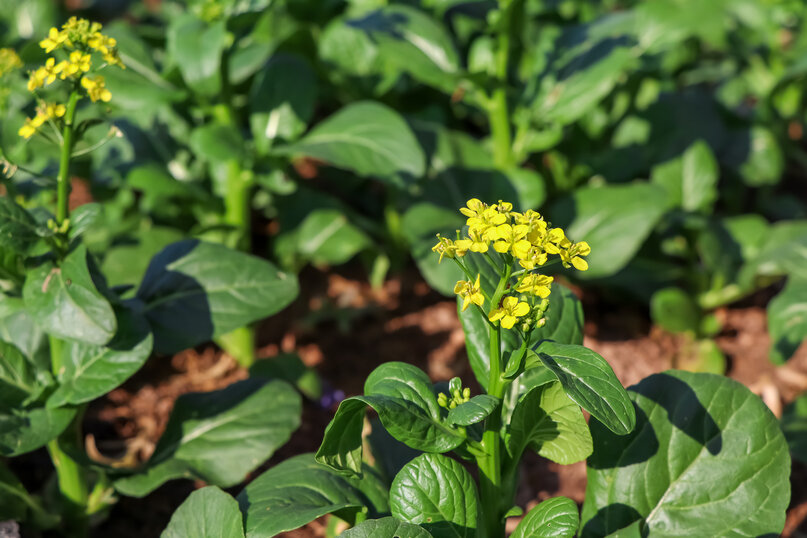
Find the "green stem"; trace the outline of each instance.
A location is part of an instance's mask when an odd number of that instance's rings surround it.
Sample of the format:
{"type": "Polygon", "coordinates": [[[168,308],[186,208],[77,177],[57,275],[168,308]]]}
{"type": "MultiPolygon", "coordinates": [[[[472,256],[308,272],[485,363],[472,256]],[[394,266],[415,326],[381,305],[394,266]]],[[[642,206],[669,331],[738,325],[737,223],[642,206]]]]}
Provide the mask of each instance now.
{"type": "MultiPolygon", "coordinates": [[[[74,536],[86,536],[88,528],[87,524],[86,511],[88,499],[88,488],[85,474],[80,464],[69,455],[64,447],[72,447],[76,448],[81,446],[81,423],[84,409],[82,406],[78,411],[71,425],[58,437],[48,443],[47,447],[57,474],[59,489],[63,500],[65,517],[72,531],[74,536]]],[[[62,366],[61,357],[63,342],[53,336],[49,338],[53,376],[58,376],[62,366]]]]}
{"type": "Polygon", "coordinates": [[[69,217],[69,188],[70,182],[69,171],[73,142],[73,134],[74,120],[78,101],[80,96],[76,89],[71,94],[67,105],[64,119],[63,140],[61,151],[59,170],[57,178],[57,201],[56,220],[59,225],[69,217]]]}
{"type": "MultiPolygon", "coordinates": [[[[476,458],[479,469],[480,491],[485,520],[486,536],[494,538],[504,536],[504,510],[511,494],[503,489],[502,474],[502,449],[500,436],[501,422],[501,413],[498,409],[487,419],[481,443],[485,454],[476,458]]],[[[506,384],[502,378],[503,369],[501,351],[501,326],[490,327],[490,360],[488,394],[502,400],[506,384]]],[[[507,289],[513,267],[509,263],[500,277],[500,280],[491,302],[491,309],[496,308],[507,289]]]]}
{"type": "Polygon", "coordinates": [[[487,111],[493,142],[494,164],[499,168],[508,168],[513,165],[512,137],[507,98],[508,65],[510,50],[510,15],[512,2],[505,0],[500,0],[500,7],[501,19],[498,26],[497,44],[495,62],[497,84],[491,95],[487,111]]]}

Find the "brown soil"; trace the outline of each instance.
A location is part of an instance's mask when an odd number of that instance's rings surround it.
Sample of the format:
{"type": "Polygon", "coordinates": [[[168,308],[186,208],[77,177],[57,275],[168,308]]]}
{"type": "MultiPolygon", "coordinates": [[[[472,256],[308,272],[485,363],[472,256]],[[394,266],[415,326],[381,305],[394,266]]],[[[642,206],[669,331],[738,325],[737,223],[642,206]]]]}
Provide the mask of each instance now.
{"type": "MultiPolygon", "coordinates": [[[[476,386],[465,355],[463,333],[457,317],[455,302],[433,293],[414,271],[387,282],[381,290],[372,290],[362,275],[307,270],[302,277],[304,294],[283,315],[270,319],[259,328],[260,356],[265,357],[294,350],[334,389],[349,395],[360,394],[365,377],[380,363],[395,360],[409,362],[425,370],[436,382],[459,375],[467,385],[476,386]]],[[[98,457],[127,458],[131,462],[147,460],[165,426],[175,399],[186,392],[215,390],[247,376],[245,371],[211,345],[169,357],[153,357],[134,378],[90,406],[85,426],[91,450],[96,445],[98,457]]],[[[617,311],[597,304],[595,297],[583,296],[586,313],[585,345],[606,357],[625,386],[671,367],[683,344],[680,338],[650,327],[645,312],[624,307],[617,311]]],[[[764,308],[756,303],[722,312],[725,327],[716,340],[729,359],[729,375],[761,392],[775,412],[793,379],[773,367],[767,359],[768,344],[764,308]]],[[[98,527],[95,536],[159,536],[173,511],[198,484],[174,480],[143,499],[122,498],[113,508],[108,519],[98,527]]],[[[531,455],[525,461],[517,502],[527,508],[548,497],[564,495],[582,503],[585,489],[585,464],[561,466],[531,455]]],[[[292,455],[316,450],[333,411],[306,401],[302,425],[289,442],[257,473],[292,455]]],[[[807,532],[807,468],[794,466],[793,500],[784,537],[807,532]]],[[[324,520],[318,520],[300,530],[285,534],[297,538],[324,536],[324,520]]],[[[795,362],[807,366],[807,347],[803,346],[795,362]]]]}

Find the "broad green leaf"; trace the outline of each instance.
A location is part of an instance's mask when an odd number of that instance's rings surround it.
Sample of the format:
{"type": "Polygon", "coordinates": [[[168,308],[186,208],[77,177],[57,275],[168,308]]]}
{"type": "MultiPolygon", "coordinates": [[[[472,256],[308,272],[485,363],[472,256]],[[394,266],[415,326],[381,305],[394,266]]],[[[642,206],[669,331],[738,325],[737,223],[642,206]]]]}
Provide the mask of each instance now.
{"type": "Polygon", "coordinates": [[[101,346],[79,342],[65,342],[62,347],[62,368],[57,377],[60,386],[49,398],[47,403],[51,408],[69,404],[80,404],[102,396],[117,387],[139,370],[152,352],[153,338],[148,324],[143,316],[122,306],[116,310],[118,330],[113,339],[106,345],[101,346]]]}
{"type": "Polygon", "coordinates": [[[180,231],[166,227],[153,227],[126,238],[122,244],[113,246],[104,253],[101,269],[110,286],[125,285],[136,285],[141,281],[152,258],[167,246],[183,239],[183,235],[180,231]]]}
{"type": "Polygon", "coordinates": [[[693,144],[678,158],[658,166],[653,170],[652,181],[665,189],[668,195],[670,205],[679,206],[687,211],[710,213],[718,195],[717,186],[719,174],[718,164],[707,143],[701,139],[693,144]]]}
{"type": "Polygon", "coordinates": [[[43,446],[63,432],[73,419],[76,413],[74,408],[60,408],[54,409],[39,407],[27,409],[12,409],[6,410],[0,409],[0,456],[11,457],[23,454],[37,449],[43,446]]]}
{"type": "Polygon", "coordinates": [[[101,295],[92,279],[88,268],[86,247],[82,245],[77,248],[64,259],[59,267],[52,262],[46,262],[28,273],[23,289],[23,296],[27,312],[43,330],[57,337],[101,345],[107,343],[116,332],[116,321],[112,307],[106,299],[101,295]]]}
{"type": "Polygon", "coordinates": [[[458,462],[445,456],[436,454],[422,454],[407,464],[394,479],[390,489],[390,503],[392,515],[397,519],[422,526],[435,538],[477,537],[479,503],[475,483],[466,469],[458,462]]]}
{"type": "Polygon", "coordinates": [[[554,497],[541,502],[524,517],[511,536],[511,538],[570,538],[576,535],[579,523],[579,518],[577,504],[571,499],[564,497],[554,497]]]}
{"type": "Polygon", "coordinates": [[[432,535],[421,526],[400,521],[392,517],[386,517],[381,519],[367,520],[356,526],[340,534],[340,538],[432,538],[432,535]]]}
{"type": "Polygon", "coordinates": [[[223,487],[230,487],[242,481],[246,475],[271,456],[277,448],[284,444],[300,423],[301,399],[295,390],[282,380],[267,382],[252,379],[235,383],[221,390],[205,393],[186,394],[177,399],[166,429],[159,441],[151,458],[138,473],[118,479],[115,483],[116,489],[126,495],[142,497],[168,480],[181,477],[198,479],[223,487]]]}
{"type": "Polygon", "coordinates": [[[42,390],[41,384],[37,376],[36,367],[17,347],[10,343],[0,341],[0,410],[12,408],[21,404],[31,396],[36,397],[42,390]]]}
{"type": "Polygon", "coordinates": [[[587,241],[593,250],[587,258],[589,269],[584,272],[575,272],[576,278],[593,278],[609,276],[620,270],[630,261],[649,235],[665,211],[667,203],[663,188],[644,182],[624,185],[612,185],[600,187],[587,187],[576,190],[573,194],[560,200],[551,206],[548,212],[551,216],[553,224],[562,226],[572,241],[587,241]]]}
{"type": "Polygon", "coordinates": [[[317,460],[350,477],[361,472],[362,440],[361,436],[365,407],[370,406],[377,412],[384,427],[391,435],[411,448],[427,452],[447,452],[459,446],[466,439],[460,432],[450,427],[441,416],[441,411],[427,375],[414,366],[399,362],[387,362],[372,371],[365,384],[365,395],[348,398],[341,403],[334,418],[326,429],[323,441],[316,455],[317,460]]]}
{"type": "Polygon", "coordinates": [[[438,232],[448,237],[455,230],[461,228],[464,222],[461,215],[455,210],[451,210],[426,202],[422,202],[414,205],[405,212],[402,219],[402,230],[411,247],[412,255],[423,277],[430,286],[445,295],[453,296],[453,288],[457,281],[463,278],[463,273],[452,260],[445,258],[440,260],[439,255],[431,250],[437,242],[436,236],[438,232]]]}
{"type": "Polygon", "coordinates": [[[50,370],[50,359],[47,349],[47,336],[26,312],[21,298],[5,297],[0,304],[0,327],[0,340],[10,343],[17,347],[25,356],[30,358],[43,369],[50,370]]]}
{"type": "Polygon", "coordinates": [[[307,367],[296,353],[282,353],[270,358],[258,359],[249,369],[250,377],[261,377],[269,379],[281,379],[290,383],[307,397],[316,401],[322,397],[322,382],[314,369],[307,367]]]}
{"type": "Polygon", "coordinates": [[[167,30],[167,51],[180,71],[186,84],[196,92],[206,96],[215,96],[221,88],[220,66],[222,54],[227,40],[225,24],[223,20],[209,24],[190,14],[183,14],[172,21],[167,30]]]}
{"type": "Polygon", "coordinates": [[[298,284],[294,276],[277,270],[270,262],[220,245],[192,240],[184,240],[167,247],[152,260],[136,296],[145,303],[145,313],[153,329],[156,350],[163,353],[171,353],[196,345],[273,314],[286,307],[298,294],[298,284]]]}
{"type": "Polygon", "coordinates": [[[274,140],[279,138],[290,141],[294,140],[304,132],[313,112],[317,94],[316,75],[306,60],[299,56],[281,54],[273,56],[256,77],[251,89],[249,122],[256,145],[261,151],[268,151],[274,140]]]}
{"type": "Polygon", "coordinates": [[[774,223],[765,235],[756,257],[744,266],[738,278],[741,283],[753,280],[755,276],[781,276],[788,275],[807,280],[807,220],[790,220],[774,223]]]}
{"type": "Polygon", "coordinates": [[[70,226],[68,235],[70,239],[74,239],[80,236],[86,231],[97,225],[98,220],[103,216],[103,206],[98,203],[88,203],[80,206],[72,211],[70,215],[70,226]]]}
{"type": "Polygon", "coordinates": [[[5,521],[22,521],[25,519],[28,506],[29,495],[25,488],[16,476],[0,461],[0,520],[5,521]]]}
{"type": "Polygon", "coordinates": [[[637,63],[636,57],[629,47],[619,45],[617,41],[612,39],[597,43],[584,53],[579,55],[559,72],[548,76],[542,80],[540,89],[533,102],[532,110],[536,122],[555,122],[565,125],[580,119],[599,103],[603,98],[609,94],[625,71],[632,69],[637,63]]]}
{"type": "Polygon", "coordinates": [[[424,172],[424,155],[409,126],[397,112],[379,103],[364,101],[348,105],[316,126],[298,142],[275,150],[278,154],[299,155],[321,160],[335,167],[349,170],[363,176],[373,176],[381,178],[401,177],[407,179],[420,177],[424,172]]]}
{"type": "Polygon", "coordinates": [[[790,459],[787,446],[776,419],[761,400],[738,382],[717,375],[671,371],[651,376],[631,388],[630,393],[639,417],[636,429],[629,436],[616,436],[594,420],[591,424],[594,452],[588,463],[588,483],[582,517],[583,523],[582,536],[603,536],[638,522],[649,536],[746,536],[777,535],[782,531],[790,495],[790,459]]]}
{"type": "Polygon", "coordinates": [[[209,123],[193,130],[189,141],[191,149],[197,157],[213,163],[224,163],[234,159],[240,162],[248,155],[243,138],[238,130],[233,126],[217,123],[209,123]]]}
{"type": "Polygon", "coordinates": [[[583,460],[591,454],[592,450],[591,434],[579,406],[567,396],[559,382],[552,382],[532,388],[520,399],[513,412],[505,438],[507,450],[514,459],[519,460],[524,451],[528,446],[537,451],[540,455],[558,463],[566,465],[583,460]]]}
{"type": "Polygon", "coordinates": [[[747,159],[739,166],[739,172],[745,184],[751,187],[757,187],[779,183],[785,168],[785,157],[778,141],[773,133],[765,127],[759,126],[753,126],[747,134],[748,140],[744,142],[748,149],[747,159]]]}
{"type": "Polygon", "coordinates": [[[636,415],[628,395],[606,361],[598,353],[579,345],[567,345],[548,341],[541,344],[537,350],[540,359],[559,379],[567,395],[575,402],[604,424],[617,435],[624,435],[632,431],[636,423],[636,415]]]}
{"type": "Polygon", "coordinates": [[[456,88],[460,71],[458,55],[450,35],[438,20],[417,9],[401,5],[391,5],[368,14],[363,19],[347,21],[350,26],[361,29],[378,45],[381,58],[400,69],[410,74],[417,80],[452,94],[456,88]]]}
{"type": "Polygon", "coordinates": [[[340,516],[357,512],[369,504],[366,498],[350,481],[326,467],[315,462],[312,454],[303,454],[286,460],[257,477],[236,497],[245,516],[246,534],[248,538],[259,538],[275,536],[280,533],[298,528],[326,514],[335,513],[340,516]]]}
{"type": "Polygon", "coordinates": [[[6,194],[0,197],[0,247],[8,248],[20,254],[25,254],[28,250],[38,239],[37,229],[38,225],[34,219],[24,208],[17,204],[6,194]]]}
{"type": "Polygon", "coordinates": [[[319,209],[311,212],[302,223],[296,232],[297,246],[302,257],[317,266],[338,265],[346,262],[358,253],[372,245],[370,238],[350,222],[345,214],[336,209],[319,209]]]}
{"type": "Polygon", "coordinates": [[[464,403],[449,411],[447,418],[447,422],[452,425],[467,426],[481,422],[493,413],[498,407],[501,401],[497,398],[486,394],[483,394],[472,397],[469,401],[464,403]]]}
{"type": "Polygon", "coordinates": [[[683,333],[688,331],[695,334],[699,331],[701,312],[694,300],[684,291],[679,288],[670,287],[660,290],[653,294],[650,304],[651,317],[654,323],[673,333],[683,333]]]}
{"type": "Polygon", "coordinates": [[[768,309],[768,327],[771,340],[770,359],[780,364],[789,359],[807,338],[807,279],[790,277],[782,291],[769,302],[768,309]]]}
{"type": "Polygon", "coordinates": [[[161,534],[161,538],[244,538],[244,531],[242,517],[237,501],[231,496],[215,486],[209,486],[192,492],[173,514],[166,528],[161,534]]]}
{"type": "MultiPolygon", "coordinates": [[[[534,349],[542,340],[551,340],[559,343],[572,344],[582,344],[583,334],[583,315],[581,302],[570,289],[557,283],[551,285],[550,305],[545,317],[547,321],[544,327],[533,329],[531,340],[534,349]]],[[[472,369],[477,379],[483,388],[487,388],[489,380],[489,341],[488,324],[480,312],[474,308],[469,308],[464,312],[458,311],[465,333],[466,347],[472,369]]],[[[502,337],[503,345],[503,357],[518,349],[521,343],[514,331],[503,331],[502,337]]]]}

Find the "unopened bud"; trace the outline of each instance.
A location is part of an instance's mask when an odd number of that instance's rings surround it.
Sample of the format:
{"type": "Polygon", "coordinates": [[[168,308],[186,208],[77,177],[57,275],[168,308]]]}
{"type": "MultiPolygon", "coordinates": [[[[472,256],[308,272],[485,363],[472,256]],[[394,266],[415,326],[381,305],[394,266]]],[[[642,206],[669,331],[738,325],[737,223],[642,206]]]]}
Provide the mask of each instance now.
{"type": "Polygon", "coordinates": [[[463,397],[463,399],[467,401],[470,397],[470,388],[465,388],[462,393],[463,397]]]}

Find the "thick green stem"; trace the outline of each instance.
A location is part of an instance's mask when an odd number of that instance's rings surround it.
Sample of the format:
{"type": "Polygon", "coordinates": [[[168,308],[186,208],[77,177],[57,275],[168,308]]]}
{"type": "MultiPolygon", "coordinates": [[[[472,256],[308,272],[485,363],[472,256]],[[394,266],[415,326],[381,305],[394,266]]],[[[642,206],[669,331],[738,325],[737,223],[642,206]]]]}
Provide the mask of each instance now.
{"type": "MultiPolygon", "coordinates": [[[[501,424],[501,412],[497,409],[486,421],[482,441],[484,455],[477,457],[477,462],[479,469],[480,492],[485,521],[486,536],[496,538],[504,536],[504,511],[507,507],[511,494],[502,482],[502,450],[500,434],[501,424]]],[[[488,389],[487,393],[502,400],[506,385],[502,377],[503,371],[501,348],[501,326],[490,327],[490,363],[488,389]]],[[[512,267],[508,265],[501,277],[489,308],[496,309],[509,284],[512,267]]]]}
{"type": "Polygon", "coordinates": [[[500,0],[500,7],[501,19],[498,26],[497,45],[495,61],[497,85],[491,96],[487,110],[493,142],[494,164],[500,168],[510,168],[513,164],[512,134],[507,99],[508,66],[510,50],[510,8],[511,2],[507,0],[500,0]]]}
{"type": "MultiPolygon", "coordinates": [[[[78,462],[71,458],[65,447],[81,447],[81,433],[80,428],[83,412],[83,407],[78,410],[76,416],[70,426],[57,438],[49,442],[47,447],[57,474],[59,489],[61,493],[66,521],[70,527],[70,535],[75,536],[87,536],[87,525],[86,510],[88,499],[88,488],[84,470],[78,462]]],[[[57,376],[62,367],[61,362],[62,342],[53,336],[49,337],[53,375],[57,376]]]]}
{"type": "Polygon", "coordinates": [[[63,140],[61,149],[60,164],[57,179],[57,199],[56,220],[59,225],[69,217],[69,187],[70,183],[69,172],[71,155],[73,144],[73,132],[75,114],[78,101],[80,97],[78,91],[73,91],[70,96],[65,112],[63,134],[63,140]]]}

